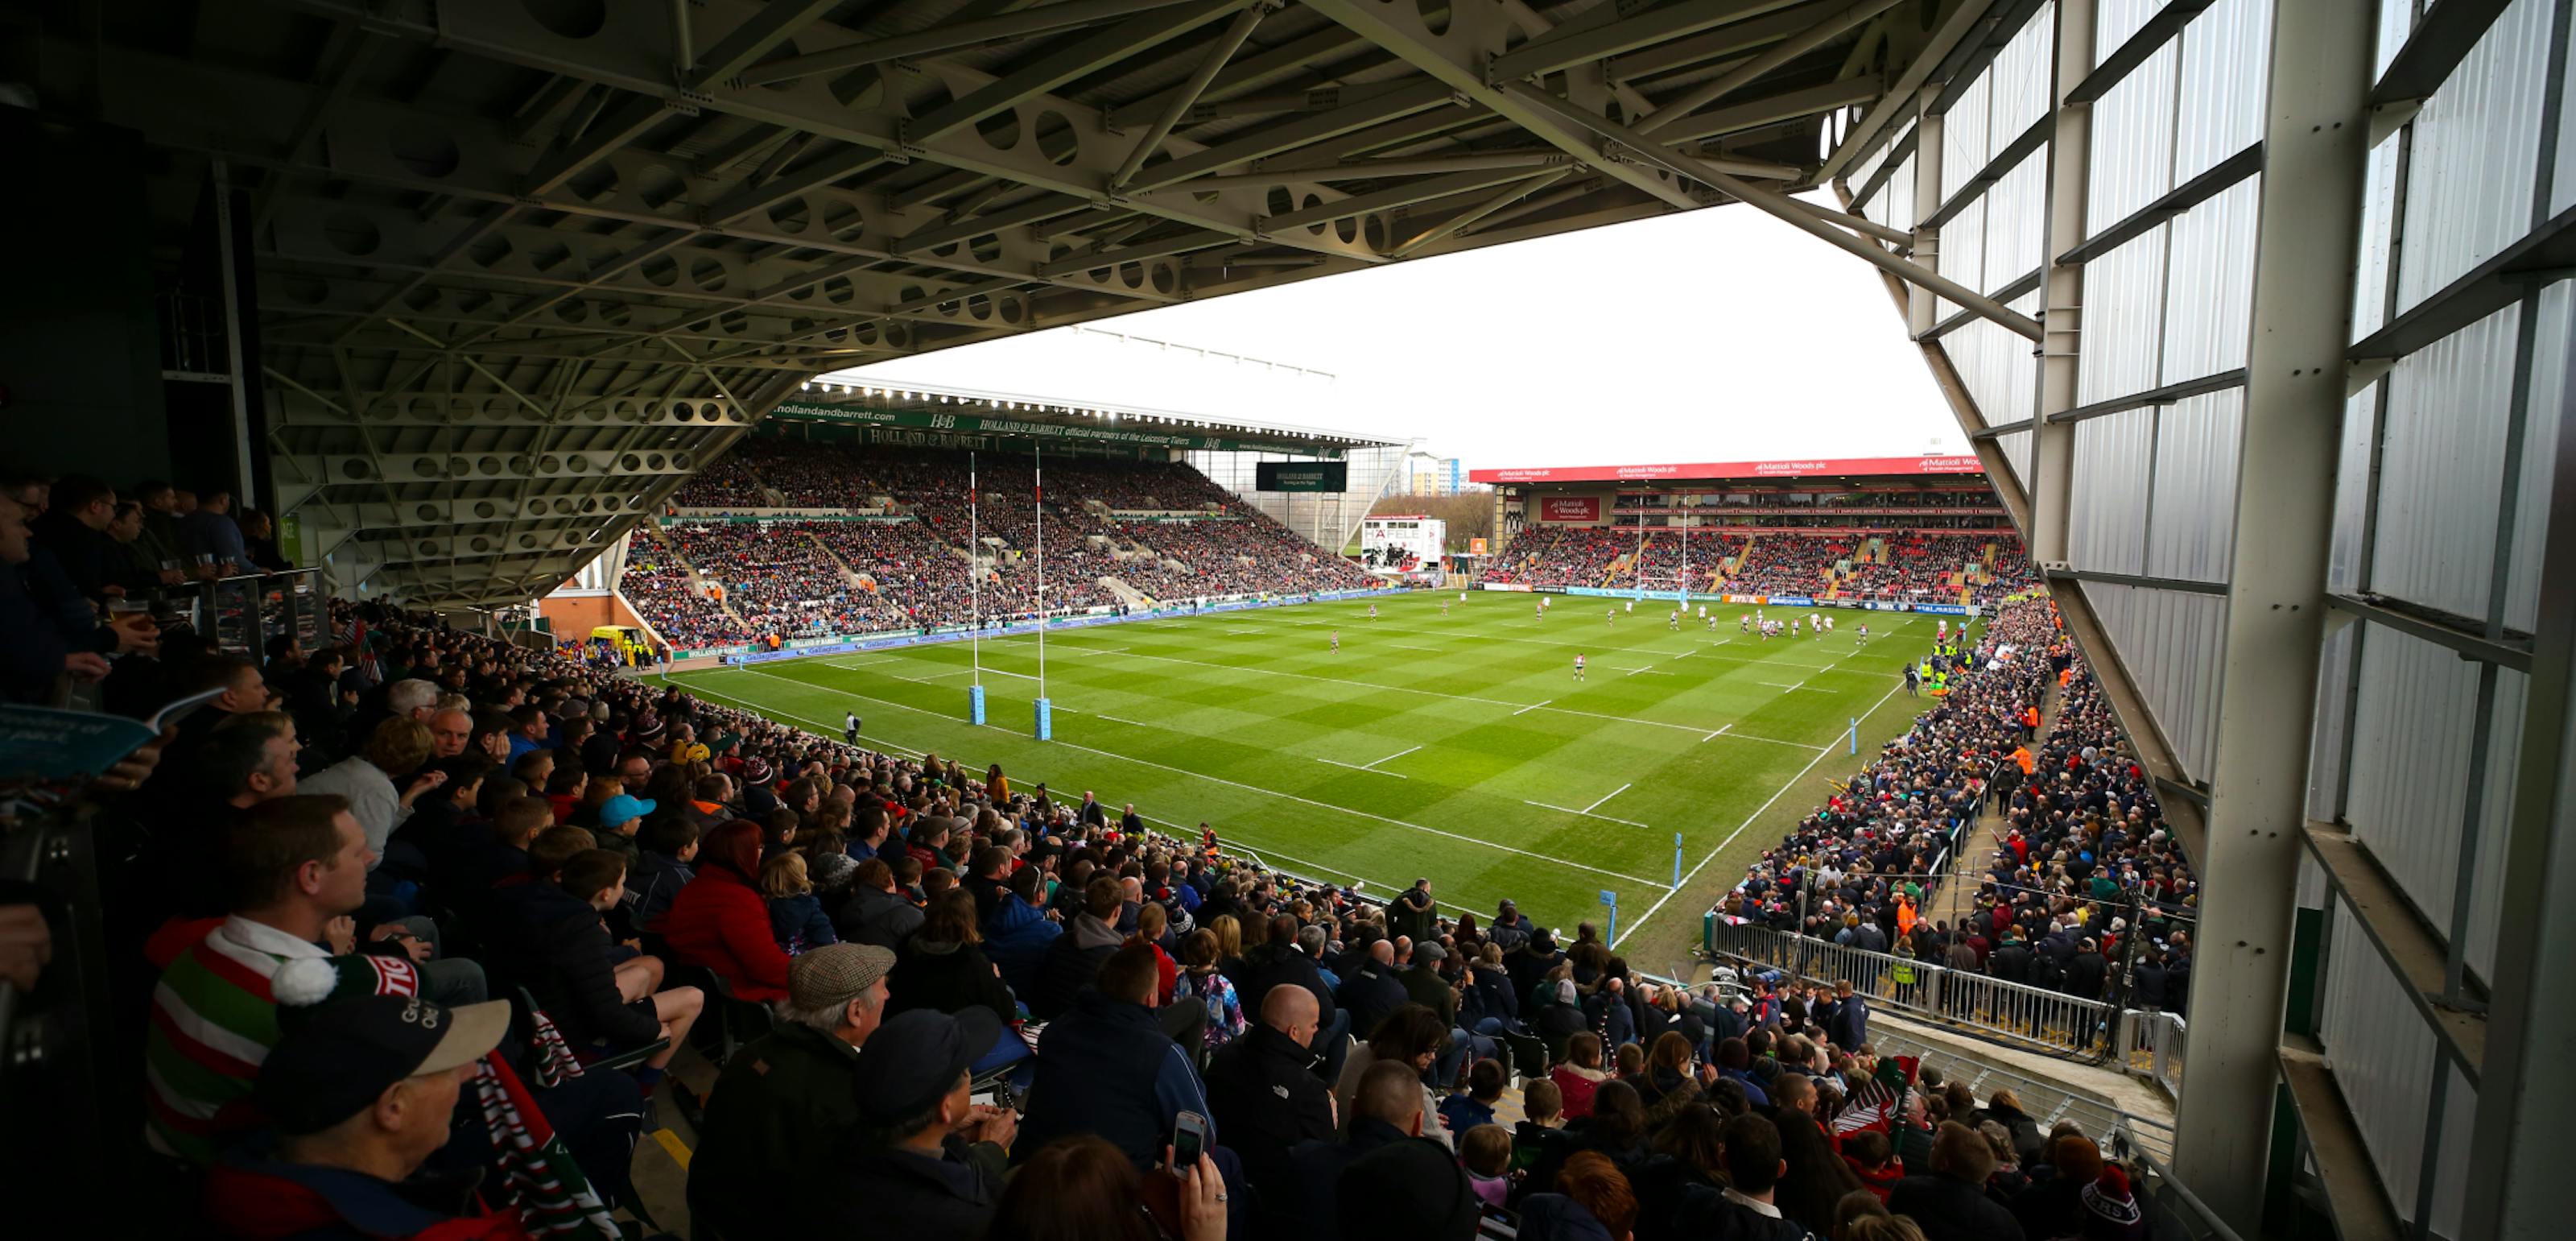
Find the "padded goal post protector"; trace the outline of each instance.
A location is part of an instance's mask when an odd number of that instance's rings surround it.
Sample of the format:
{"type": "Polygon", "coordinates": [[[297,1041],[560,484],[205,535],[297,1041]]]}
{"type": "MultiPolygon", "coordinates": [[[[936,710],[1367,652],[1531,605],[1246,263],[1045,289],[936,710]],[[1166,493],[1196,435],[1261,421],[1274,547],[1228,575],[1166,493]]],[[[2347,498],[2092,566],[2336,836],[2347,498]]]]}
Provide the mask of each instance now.
{"type": "Polygon", "coordinates": [[[1052,734],[1052,712],[1050,699],[1041,697],[1035,700],[1035,738],[1042,741],[1051,740],[1052,734]]]}
{"type": "Polygon", "coordinates": [[[980,726],[986,723],[986,704],[985,687],[979,684],[968,687],[968,720],[971,724],[980,726]]]}

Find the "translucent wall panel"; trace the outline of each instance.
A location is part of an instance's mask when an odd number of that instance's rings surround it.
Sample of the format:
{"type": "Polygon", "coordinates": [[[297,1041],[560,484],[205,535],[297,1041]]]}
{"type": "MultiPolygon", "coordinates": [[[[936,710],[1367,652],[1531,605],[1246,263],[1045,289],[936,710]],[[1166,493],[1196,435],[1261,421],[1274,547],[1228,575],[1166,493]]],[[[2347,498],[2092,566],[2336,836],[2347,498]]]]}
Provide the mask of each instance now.
{"type": "Polygon", "coordinates": [[[2170,41],[2093,104],[2087,207],[2087,234],[2096,233],[2136,212],[2171,189],[2178,50],[2170,41]]]}
{"type": "Polygon", "coordinates": [[[2154,440],[2155,408],[2143,408],[2075,423],[2069,519],[2069,556],[2077,569],[2140,576],[2147,572],[2144,538],[2148,513],[2148,464],[2154,440]]]}
{"type": "Polygon", "coordinates": [[[2165,6],[2166,0],[2097,0],[2095,23],[2095,59],[2098,64],[2124,43],[2158,11],[2165,6]]]}
{"type": "Polygon", "coordinates": [[[2015,482],[2026,488],[2028,478],[2033,439],[2031,433],[2026,431],[2010,433],[1997,437],[1997,443],[2015,482]]]}
{"type": "Polygon", "coordinates": [[[2399,306],[2410,307],[2505,248],[2529,230],[2552,11],[2548,0],[2514,0],[2416,116],[2399,269],[2399,306]]]}
{"type": "Polygon", "coordinates": [[[2337,470],[2336,504],[2328,572],[2328,590],[2347,593],[2360,589],[2362,544],[2368,509],[2368,483],[2376,406],[2385,383],[2382,379],[2346,400],[2344,427],[2337,470]]]}
{"type": "Polygon", "coordinates": [[[2157,422],[2153,498],[2147,529],[2146,575],[2158,577],[2211,582],[2226,582],[2230,565],[2243,393],[2242,389],[2203,394],[2164,408],[2157,422]]]}
{"type": "Polygon", "coordinates": [[[2475,1094],[2437,1050],[2432,1032],[2415,1014],[2401,982],[2371,948],[2360,926],[2338,901],[2331,930],[2319,1034],[2337,1084],[2360,1129],[2375,1166],[2400,1218],[2415,1216],[2433,1073],[2449,1074],[2431,1226],[2437,1235],[2457,1238],[2475,1094]]]}
{"type": "Polygon", "coordinates": [[[2358,341],[2379,329],[2385,324],[2396,204],[2395,197],[2400,141],[2393,135],[2372,149],[2369,159],[2360,227],[2361,253],[2356,273],[2351,339],[2358,341]]]}
{"type": "Polygon", "coordinates": [[[2037,122],[2049,109],[2054,47],[2054,3],[2043,3],[1998,53],[1985,75],[1991,83],[1989,150],[2000,149],[2037,122]]]}
{"type": "Polygon", "coordinates": [[[1983,275],[1975,287],[1991,293],[2040,268],[2046,219],[2046,152],[2034,151],[1991,185],[1984,198],[1986,233],[1983,249],[1983,275]]]}
{"type": "MultiPolygon", "coordinates": [[[[2353,652],[2362,625],[2354,624],[2331,628],[2321,646],[2318,687],[2311,745],[2307,807],[2307,817],[2324,822],[2338,821],[2342,816],[2343,754],[2349,696],[2354,682],[2353,652]]],[[[2303,897],[2315,862],[2302,851],[2302,905],[2314,905],[2303,897]]]]}
{"type": "Polygon", "coordinates": [[[2551,474],[2559,449],[2560,411],[2566,398],[2567,341],[2570,330],[2570,297],[2576,286],[2563,281],[2545,289],[2539,303],[2530,380],[2504,619],[2509,627],[2526,632],[2535,630],[2541,571],[2544,559],[2551,474]]]}
{"type": "MultiPolygon", "coordinates": [[[[2555,216],[2576,203],[2576,124],[2570,124],[2571,118],[2576,118],[2576,90],[2562,93],[2557,148],[2554,157],[2554,170],[2548,214],[2555,216]]],[[[2576,52],[2576,21],[2559,35],[2570,52],[2576,52]]]]}
{"type": "Polygon", "coordinates": [[[2161,383],[2173,383],[2243,367],[2249,349],[2255,225],[2261,177],[2240,182],[2175,219],[2171,225],[2161,383]]]}
{"type": "Polygon", "coordinates": [[[1880,193],[1880,209],[1873,218],[1882,219],[1893,227],[1911,231],[1917,226],[1915,203],[1920,162],[1916,155],[1908,154],[1891,175],[1880,193]]]}
{"type": "MultiPolygon", "coordinates": [[[[1988,321],[1975,318],[1943,338],[1941,343],[1981,414],[1989,424],[2009,423],[2036,416],[2036,367],[2032,342],[1988,321]]],[[[2036,315],[2041,294],[2035,290],[2007,304],[2010,309],[2036,315]]]]}
{"type": "Polygon", "coordinates": [[[2165,309],[2163,299],[2168,226],[2160,226],[2086,264],[2084,330],[2078,374],[2078,404],[2092,404],[2158,386],[2165,309]]]}
{"type": "Polygon", "coordinates": [[[2375,57],[2375,75],[2386,71],[2410,34],[2416,0],[2376,0],[2379,11],[2375,57]]]}
{"type": "Polygon", "coordinates": [[[2500,846],[2510,797],[2513,739],[2518,734],[2527,678],[2519,673],[2499,672],[2494,716],[2500,747],[2492,745],[2485,768],[2471,771],[2479,676],[2479,668],[2445,648],[2375,624],[2363,633],[2346,819],[2374,857],[2438,933],[2448,933],[2454,909],[2470,781],[2480,781],[2478,845],[2468,938],[2468,967],[2483,977],[2492,965],[2503,854],[2500,846]]]}
{"type": "MultiPolygon", "coordinates": [[[[1941,252],[1939,259],[1940,270],[1965,284],[1976,285],[1982,280],[1987,198],[1980,196],[1942,225],[1939,231],[1941,252]]],[[[1936,318],[1945,318],[1961,309],[1957,303],[1940,298],[1936,303],[1936,318]]]]}
{"type": "Polygon", "coordinates": [[[2094,602],[2122,663],[2129,669],[2148,708],[2185,771],[2196,777],[2208,777],[2214,764],[2219,658],[2224,636],[2226,597],[2094,582],[2085,585],[2087,596],[2094,602]]]}
{"type": "Polygon", "coordinates": [[[2181,35],[2181,98],[2185,101],[2176,130],[2174,182],[2184,182],[2260,140],[2267,77],[2271,0],[2218,0],[2187,26],[2181,35]]]}
{"type": "Polygon", "coordinates": [[[1988,133],[1991,73],[1978,77],[1960,96],[1945,115],[1943,127],[1941,199],[1946,202],[1958,193],[1984,166],[1994,149],[1988,133]]]}
{"type": "Polygon", "coordinates": [[[2382,441],[2377,525],[2371,583],[2374,590],[2471,618],[2484,617],[2488,606],[2519,308],[2512,306],[2399,361],[2392,371],[2382,441]]]}

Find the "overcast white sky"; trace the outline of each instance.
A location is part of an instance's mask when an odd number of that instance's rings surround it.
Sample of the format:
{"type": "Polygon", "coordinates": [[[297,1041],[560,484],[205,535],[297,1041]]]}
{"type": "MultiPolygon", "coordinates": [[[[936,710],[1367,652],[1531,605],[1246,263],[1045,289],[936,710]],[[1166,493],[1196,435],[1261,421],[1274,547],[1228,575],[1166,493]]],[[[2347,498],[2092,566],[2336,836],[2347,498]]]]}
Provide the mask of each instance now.
{"type": "Polygon", "coordinates": [[[1872,267],[1740,204],[1612,226],[1137,312],[1080,331],[1054,330],[886,362],[848,375],[1423,438],[1425,448],[1476,468],[1961,453],[1968,449],[1872,267]],[[1116,340],[1102,333],[1124,333],[1329,372],[1329,381],[1116,340]]]}

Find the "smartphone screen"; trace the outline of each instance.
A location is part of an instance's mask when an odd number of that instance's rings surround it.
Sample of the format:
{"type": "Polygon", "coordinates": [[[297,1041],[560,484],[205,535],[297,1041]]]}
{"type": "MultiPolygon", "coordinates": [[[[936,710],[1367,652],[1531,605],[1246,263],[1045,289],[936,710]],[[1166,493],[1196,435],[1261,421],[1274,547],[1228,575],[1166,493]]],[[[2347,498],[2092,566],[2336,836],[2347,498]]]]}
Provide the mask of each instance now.
{"type": "Polygon", "coordinates": [[[1176,1117],[1172,1139],[1172,1168],[1176,1176],[1183,1169],[1195,1167],[1206,1148],[1207,1124],[1205,1118],[1197,1113],[1184,1111],[1176,1117]]]}

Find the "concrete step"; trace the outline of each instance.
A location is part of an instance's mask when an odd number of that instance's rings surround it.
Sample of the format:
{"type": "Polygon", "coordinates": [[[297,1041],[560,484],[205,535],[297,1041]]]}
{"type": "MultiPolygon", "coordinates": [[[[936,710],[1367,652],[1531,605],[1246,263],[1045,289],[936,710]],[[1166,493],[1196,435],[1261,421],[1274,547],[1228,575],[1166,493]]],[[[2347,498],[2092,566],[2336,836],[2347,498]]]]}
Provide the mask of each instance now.
{"type": "Polygon", "coordinates": [[[2026,1112],[2036,1118],[2043,1131],[2059,1120],[2073,1120],[2089,1138],[2104,1144],[2112,1131],[2124,1132],[2132,1145],[2167,1161],[2172,1155],[2174,1104],[2158,1087],[2120,1072],[1983,1042],[1876,1008],[1870,1016],[1870,1042],[1883,1054],[1920,1056],[1925,1066],[1939,1069],[1945,1081],[1966,1082],[1982,1104],[1998,1089],[2012,1088],[2026,1112]]]}

